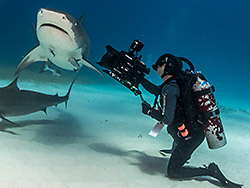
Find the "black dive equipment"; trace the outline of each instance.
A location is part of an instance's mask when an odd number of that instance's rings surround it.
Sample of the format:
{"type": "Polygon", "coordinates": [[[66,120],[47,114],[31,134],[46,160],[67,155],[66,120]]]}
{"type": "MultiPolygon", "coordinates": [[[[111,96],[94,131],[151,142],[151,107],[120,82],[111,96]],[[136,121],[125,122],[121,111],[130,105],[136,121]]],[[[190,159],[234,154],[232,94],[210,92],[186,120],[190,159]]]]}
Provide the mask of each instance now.
{"type": "Polygon", "coordinates": [[[98,62],[99,65],[105,68],[103,71],[104,72],[122,84],[129,89],[137,96],[137,95],[141,95],[141,92],[138,87],[141,81],[140,80],[147,74],[149,74],[150,70],[141,60],[142,55],[138,55],[144,46],[142,42],[138,40],[134,40],[130,47],[128,51],[118,51],[109,45],[106,46],[107,52],[107,53],[103,55],[100,62],[98,62]]]}

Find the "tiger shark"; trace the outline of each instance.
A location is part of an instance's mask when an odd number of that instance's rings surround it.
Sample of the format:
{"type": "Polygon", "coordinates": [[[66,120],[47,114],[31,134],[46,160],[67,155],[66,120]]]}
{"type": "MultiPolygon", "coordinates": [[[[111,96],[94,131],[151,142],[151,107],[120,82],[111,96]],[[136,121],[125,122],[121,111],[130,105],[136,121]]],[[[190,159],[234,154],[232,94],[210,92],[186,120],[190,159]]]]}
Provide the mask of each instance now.
{"type": "Polygon", "coordinates": [[[87,60],[89,53],[90,47],[90,43],[89,38],[83,26],[83,17],[77,19],[65,12],[52,9],[41,8],[38,12],[37,15],[36,35],[39,45],[32,50],[22,59],[17,68],[15,74],[16,75],[32,63],[40,61],[45,62],[49,61],[61,68],[68,70],[71,70],[76,72],[84,65],[94,70],[103,75],[96,67],[87,60]]]}
{"type": "Polygon", "coordinates": [[[67,93],[65,96],[58,96],[58,94],[53,95],[49,95],[42,93],[29,90],[21,90],[17,85],[17,83],[18,77],[12,82],[8,85],[8,86],[0,88],[0,117],[1,119],[13,124],[17,125],[19,125],[7,119],[6,117],[16,116],[20,116],[28,114],[39,111],[44,111],[46,114],[46,108],[52,106],[56,106],[61,103],[65,102],[65,106],[67,107],[67,102],[74,82],[76,78],[75,78],[71,84],[67,93]]]}

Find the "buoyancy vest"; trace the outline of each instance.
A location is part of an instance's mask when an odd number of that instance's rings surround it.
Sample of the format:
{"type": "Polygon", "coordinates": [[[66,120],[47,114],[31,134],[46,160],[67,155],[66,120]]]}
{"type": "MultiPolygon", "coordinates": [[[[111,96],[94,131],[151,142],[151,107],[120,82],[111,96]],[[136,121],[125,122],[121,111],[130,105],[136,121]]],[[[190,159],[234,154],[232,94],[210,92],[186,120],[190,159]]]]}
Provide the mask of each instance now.
{"type": "MultiPolygon", "coordinates": [[[[173,136],[174,136],[183,128],[183,125],[185,125],[185,129],[181,130],[182,131],[186,133],[188,130],[189,134],[188,136],[193,133],[193,132],[201,129],[201,125],[197,122],[197,114],[198,114],[194,99],[193,98],[192,87],[195,82],[196,78],[195,77],[190,75],[186,75],[185,73],[181,73],[180,75],[172,77],[166,81],[160,86],[159,87],[158,95],[161,95],[162,91],[162,88],[168,84],[173,83],[173,79],[177,81],[175,82],[178,86],[180,90],[180,95],[177,101],[175,112],[175,117],[173,122],[169,125],[168,126],[168,132],[173,136]]],[[[163,102],[160,100],[161,106],[163,102]]]]}

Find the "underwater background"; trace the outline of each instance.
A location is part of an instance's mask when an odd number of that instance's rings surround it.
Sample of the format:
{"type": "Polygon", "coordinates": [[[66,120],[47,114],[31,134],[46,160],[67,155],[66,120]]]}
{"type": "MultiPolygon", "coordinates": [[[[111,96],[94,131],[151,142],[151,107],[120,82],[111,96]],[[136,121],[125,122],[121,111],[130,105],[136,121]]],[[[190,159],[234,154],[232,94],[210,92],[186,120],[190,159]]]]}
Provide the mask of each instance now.
{"type": "MultiPolygon", "coordinates": [[[[106,51],[105,46],[109,44],[118,50],[127,50],[134,39],[140,39],[145,45],[141,52],[142,60],[149,68],[156,61],[159,56],[165,53],[170,53],[190,59],[198,70],[202,72],[213,85],[215,85],[217,98],[222,103],[226,102],[230,107],[236,107],[249,108],[250,104],[249,94],[250,90],[249,77],[249,73],[250,23],[249,25],[250,14],[249,10],[250,2],[246,0],[235,1],[231,0],[212,1],[160,0],[156,1],[148,0],[142,0],[134,1],[130,0],[122,1],[108,0],[104,1],[94,0],[56,1],[28,1],[0,0],[0,10],[1,26],[0,35],[1,41],[0,66],[3,67],[9,66],[14,68],[19,63],[23,56],[37,44],[31,23],[36,24],[36,15],[40,7],[48,8],[52,8],[65,11],[77,18],[84,14],[84,26],[89,36],[91,44],[89,59],[92,63],[98,62],[106,51]]],[[[150,78],[154,81],[160,83],[158,76],[151,70],[150,78]]],[[[94,80],[98,82],[93,76],[89,76],[89,80],[94,80]]],[[[80,74],[87,76],[83,69],[80,74]]]]}
{"type": "MultiPolygon", "coordinates": [[[[125,0],[76,0],[72,1],[44,0],[28,1],[0,0],[0,18],[1,22],[0,37],[0,87],[4,87],[14,79],[14,73],[18,64],[25,55],[38,44],[31,23],[36,24],[36,18],[39,8],[51,8],[64,11],[78,18],[84,13],[84,27],[90,39],[90,53],[88,59],[100,69],[103,68],[96,64],[106,52],[106,45],[110,45],[118,50],[127,50],[135,38],[141,40],[145,45],[141,52],[143,62],[150,68],[162,54],[168,53],[187,58],[193,63],[197,71],[201,71],[216,89],[215,96],[219,104],[228,142],[227,146],[219,150],[209,150],[205,141],[193,156],[190,163],[195,166],[202,166],[216,160],[229,178],[246,186],[250,185],[248,164],[250,163],[249,137],[250,131],[250,84],[249,80],[250,70],[250,1],[244,0],[205,0],[201,1],[189,0],[125,0]]],[[[125,87],[108,77],[104,78],[89,68],[82,67],[71,94],[67,111],[62,104],[56,108],[49,108],[47,117],[41,112],[21,117],[13,117],[11,120],[22,125],[22,127],[10,127],[5,124],[0,127],[0,131],[10,130],[18,134],[14,135],[0,132],[0,171],[4,174],[0,178],[0,187],[135,187],[206,187],[219,187],[218,183],[210,183],[206,181],[185,181],[181,183],[164,178],[165,168],[168,158],[163,158],[158,153],[159,149],[170,147],[172,142],[166,131],[162,131],[156,139],[147,135],[155,124],[155,120],[145,116],[141,113],[140,99],[125,87]]],[[[38,74],[42,63],[38,62],[29,66],[20,75],[19,84],[20,88],[54,94],[58,91],[60,96],[65,94],[71,82],[75,76],[74,72],[62,70],[62,75],[57,78],[48,73],[38,74]]],[[[161,84],[161,80],[152,69],[147,78],[157,84],[161,84]]],[[[153,97],[142,89],[143,95],[149,102],[153,102],[153,97]]]]}

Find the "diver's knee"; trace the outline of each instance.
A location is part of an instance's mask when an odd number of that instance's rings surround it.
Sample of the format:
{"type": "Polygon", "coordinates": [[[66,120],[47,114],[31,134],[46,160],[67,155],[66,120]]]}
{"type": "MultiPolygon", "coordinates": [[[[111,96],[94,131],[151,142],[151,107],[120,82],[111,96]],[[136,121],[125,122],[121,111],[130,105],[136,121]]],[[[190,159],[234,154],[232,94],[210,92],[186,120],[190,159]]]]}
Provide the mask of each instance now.
{"type": "Polygon", "coordinates": [[[166,177],[173,179],[178,179],[179,175],[178,177],[179,171],[179,170],[174,168],[168,167],[166,173],[166,177]]]}

